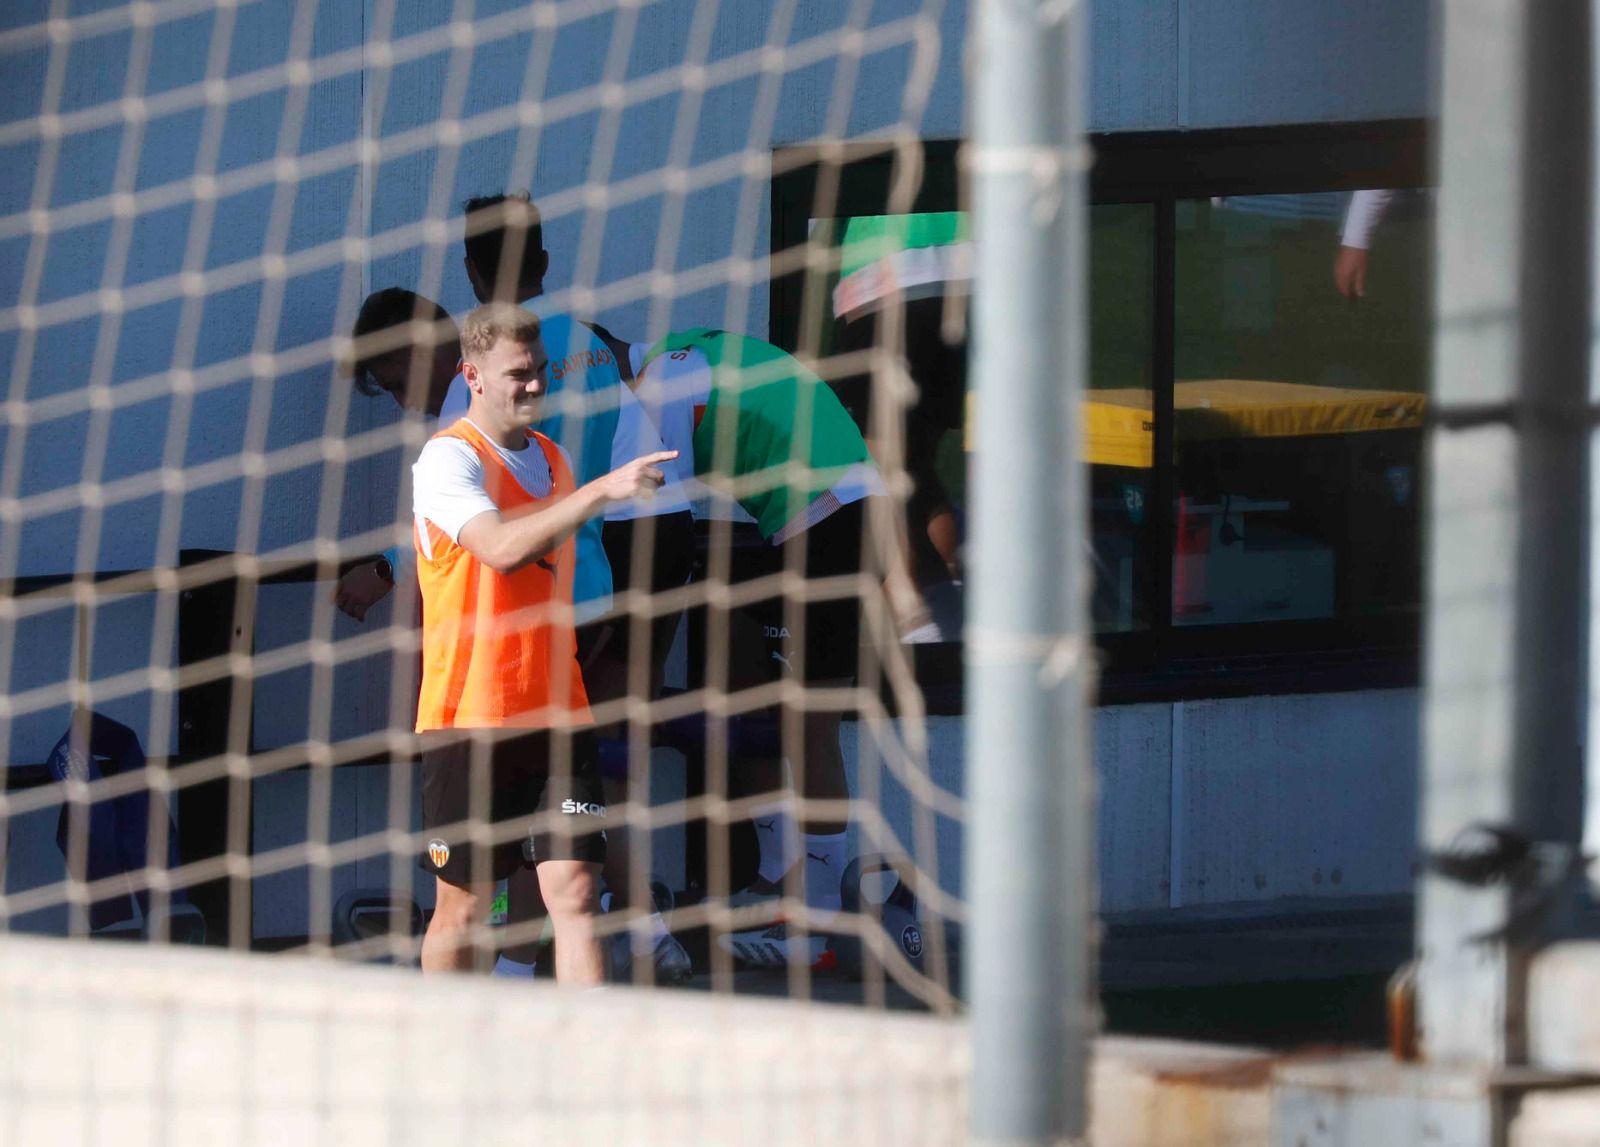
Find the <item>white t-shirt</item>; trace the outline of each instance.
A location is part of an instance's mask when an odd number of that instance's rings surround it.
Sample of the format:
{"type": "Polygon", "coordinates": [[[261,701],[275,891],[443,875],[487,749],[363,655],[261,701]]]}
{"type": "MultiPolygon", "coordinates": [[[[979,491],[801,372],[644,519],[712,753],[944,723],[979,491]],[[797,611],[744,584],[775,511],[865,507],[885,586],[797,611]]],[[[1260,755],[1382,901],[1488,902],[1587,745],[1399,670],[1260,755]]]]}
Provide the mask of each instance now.
{"type": "MultiPolygon", "coordinates": [[[[698,517],[754,522],[754,518],[738,504],[716,496],[695,477],[693,438],[697,411],[709,402],[714,376],[708,358],[696,347],[657,356],[642,372],[636,372],[637,397],[669,448],[679,451],[679,458],[664,466],[670,478],[692,493],[695,513],[698,517]]],[[[828,491],[832,499],[818,498],[772,539],[775,545],[812,525],[840,507],[887,490],[875,466],[861,463],[847,468],[828,491]]],[[[630,358],[640,362],[645,349],[636,344],[630,348],[630,358]]]]}
{"type": "MultiPolygon", "coordinates": [[[[471,394],[462,374],[458,372],[451,380],[438,417],[434,419],[427,415],[421,415],[422,419],[433,424],[429,431],[430,435],[448,427],[465,414],[470,404],[471,394]]],[[[384,555],[390,562],[396,585],[414,580],[415,552],[413,545],[391,547],[384,555]]]]}
{"type": "Polygon", "coordinates": [[[696,407],[705,407],[711,391],[712,376],[708,360],[698,351],[661,355],[641,372],[638,367],[649,348],[647,344],[631,344],[629,353],[635,369],[635,392],[637,403],[658,432],[666,449],[678,451],[678,458],[662,466],[670,482],[682,486],[693,500],[704,497],[707,491],[695,480],[693,441],[696,407]]]}
{"type": "MultiPolygon", "coordinates": [[[[618,419],[612,443],[611,466],[613,470],[644,455],[670,449],[679,449],[681,459],[689,456],[684,448],[669,444],[627,383],[623,383],[619,392],[618,419]]],[[[606,511],[606,520],[626,520],[683,511],[690,508],[690,495],[675,471],[676,463],[666,463],[662,468],[668,480],[651,498],[616,504],[606,511]]],[[[692,479],[692,462],[688,473],[692,479]]]]}
{"type": "MultiPolygon", "coordinates": [[[[427,547],[429,535],[423,523],[430,522],[457,542],[466,523],[483,513],[500,510],[487,493],[482,459],[470,443],[456,437],[435,437],[426,444],[413,467],[413,508],[421,544],[427,547]]],[[[490,440],[491,445],[521,487],[532,497],[543,498],[550,495],[554,480],[544,452],[531,438],[521,450],[509,450],[490,440]]]]}

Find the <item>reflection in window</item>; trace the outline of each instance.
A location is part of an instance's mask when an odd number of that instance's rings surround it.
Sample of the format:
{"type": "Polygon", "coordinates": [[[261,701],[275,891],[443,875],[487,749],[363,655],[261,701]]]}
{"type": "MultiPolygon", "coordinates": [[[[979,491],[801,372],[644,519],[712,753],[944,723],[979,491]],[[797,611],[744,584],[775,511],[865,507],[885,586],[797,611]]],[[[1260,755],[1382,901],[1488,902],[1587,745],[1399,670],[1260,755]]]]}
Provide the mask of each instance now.
{"type": "Polygon", "coordinates": [[[1175,375],[1176,497],[1173,546],[1172,621],[1184,625],[1369,617],[1416,609],[1419,598],[1418,481],[1427,356],[1429,201],[1421,192],[1255,196],[1181,202],[1176,218],[1175,375]]]}
{"type": "MultiPolygon", "coordinates": [[[[907,369],[917,388],[916,400],[905,410],[902,426],[905,469],[913,487],[905,507],[907,550],[901,563],[914,580],[924,605],[921,617],[903,620],[902,627],[913,640],[953,641],[959,638],[963,615],[963,546],[966,533],[966,473],[964,443],[967,392],[966,301],[972,271],[972,248],[965,214],[951,212],[887,216],[863,216],[830,221],[829,235],[838,246],[839,270],[828,291],[834,320],[831,349],[847,354],[882,344],[889,336],[891,314],[898,321],[907,369]]],[[[875,422],[893,408],[874,409],[871,373],[858,370],[836,380],[840,396],[862,427],[874,452],[882,452],[885,428],[875,422]]]]}
{"type": "Polygon", "coordinates": [[[1090,464],[1092,552],[1095,572],[1091,617],[1098,632],[1118,632],[1149,627],[1153,592],[1148,509],[1152,494],[1152,389],[1155,213],[1151,204],[1094,206],[1090,212],[1090,366],[1083,415],[1085,460],[1090,464]]]}
{"type": "MultiPolygon", "coordinates": [[[[918,393],[904,421],[907,470],[914,487],[907,505],[907,562],[927,606],[932,635],[947,641],[959,637],[963,610],[963,551],[967,529],[966,467],[967,373],[966,306],[973,256],[966,218],[957,212],[867,217],[813,221],[812,237],[824,236],[838,248],[839,271],[827,284],[834,322],[821,352],[860,352],[884,339],[890,312],[902,323],[906,365],[918,393]]],[[[1091,395],[1085,405],[1092,492],[1094,585],[1093,618],[1099,631],[1125,631],[1149,626],[1152,570],[1147,509],[1152,490],[1150,449],[1154,210],[1149,204],[1094,207],[1091,212],[1091,395]]],[[[835,379],[837,389],[872,441],[878,436],[872,423],[871,377],[860,373],[835,379]]]]}

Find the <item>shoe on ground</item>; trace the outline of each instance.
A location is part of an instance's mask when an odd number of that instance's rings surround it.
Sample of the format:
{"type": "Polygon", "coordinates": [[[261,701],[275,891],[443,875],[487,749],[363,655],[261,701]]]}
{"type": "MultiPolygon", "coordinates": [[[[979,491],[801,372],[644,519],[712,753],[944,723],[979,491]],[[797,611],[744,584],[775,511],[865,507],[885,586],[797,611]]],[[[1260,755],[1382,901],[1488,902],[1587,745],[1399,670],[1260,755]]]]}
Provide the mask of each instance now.
{"type": "Polygon", "coordinates": [[[775,883],[758,876],[751,884],[729,895],[726,902],[729,908],[735,909],[748,908],[767,903],[773,906],[773,918],[776,919],[778,914],[777,901],[785,894],[782,882],[775,883]]]}
{"type": "MultiPolygon", "coordinates": [[[[657,939],[649,955],[653,965],[653,979],[659,985],[677,986],[686,982],[696,974],[692,961],[683,945],[668,932],[657,939]]],[[[631,982],[633,978],[633,962],[635,955],[632,931],[623,931],[609,938],[613,982],[631,982]]],[[[666,885],[659,881],[652,881],[650,887],[654,909],[661,914],[669,913],[674,906],[675,898],[666,885]]]]}
{"type": "Polygon", "coordinates": [[[660,985],[679,986],[692,979],[695,973],[692,961],[683,945],[670,933],[663,936],[656,942],[652,954],[655,982],[660,985]]]}
{"type": "MultiPolygon", "coordinates": [[[[684,984],[694,976],[695,972],[692,961],[683,945],[672,935],[668,934],[658,939],[649,955],[653,968],[653,979],[657,985],[676,986],[684,984]]],[[[611,936],[608,941],[610,946],[611,980],[617,983],[633,983],[633,962],[635,958],[632,932],[623,932],[611,936]]]]}
{"type": "Polygon", "coordinates": [[[770,924],[745,931],[721,934],[717,939],[722,949],[744,964],[760,968],[785,968],[792,963],[804,963],[814,972],[832,971],[836,962],[826,937],[814,932],[806,934],[803,938],[789,935],[786,921],[780,919],[770,924]]]}

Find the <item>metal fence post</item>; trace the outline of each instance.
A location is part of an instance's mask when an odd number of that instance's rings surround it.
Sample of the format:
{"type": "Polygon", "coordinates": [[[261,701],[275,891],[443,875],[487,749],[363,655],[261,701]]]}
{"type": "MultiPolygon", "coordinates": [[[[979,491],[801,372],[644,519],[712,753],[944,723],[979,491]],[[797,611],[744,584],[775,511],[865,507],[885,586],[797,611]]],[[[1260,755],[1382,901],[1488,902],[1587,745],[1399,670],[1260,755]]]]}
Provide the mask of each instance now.
{"type": "Polygon", "coordinates": [[[1094,648],[1086,633],[1087,570],[1086,479],[1080,461],[1079,400],[1086,368],[1085,144],[1087,3],[1077,0],[986,0],[978,6],[973,169],[977,271],[973,346],[976,446],[973,462],[972,593],[966,642],[969,823],[965,885],[971,909],[965,943],[974,1055],[971,1130],[978,1143],[1058,1144],[1086,1134],[1085,1071],[1093,1015],[1093,792],[1088,723],[1094,648]]]}
{"type": "MultiPolygon", "coordinates": [[[[1462,832],[1479,823],[1505,827],[1530,840],[1572,845],[1580,834],[1586,601],[1588,280],[1590,104],[1588,0],[1509,5],[1493,0],[1458,0],[1437,7],[1443,20],[1439,199],[1426,679],[1421,842],[1429,852],[1482,848],[1487,838],[1462,832]]],[[[1489,1066],[1522,1061],[1527,1043],[1523,1002],[1527,957],[1561,912],[1571,881],[1550,892],[1551,911],[1542,917],[1522,913],[1530,892],[1525,874],[1480,884],[1433,874],[1421,879],[1418,912],[1422,1052],[1433,1062],[1489,1066]]]]}

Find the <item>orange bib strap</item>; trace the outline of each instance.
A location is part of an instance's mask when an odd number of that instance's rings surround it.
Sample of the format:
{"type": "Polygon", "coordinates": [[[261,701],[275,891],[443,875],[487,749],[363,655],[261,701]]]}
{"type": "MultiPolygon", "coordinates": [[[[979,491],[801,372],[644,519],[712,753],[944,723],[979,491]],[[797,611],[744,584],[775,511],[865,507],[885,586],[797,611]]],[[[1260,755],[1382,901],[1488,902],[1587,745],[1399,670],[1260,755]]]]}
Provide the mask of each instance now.
{"type": "MultiPolygon", "coordinates": [[[[431,522],[414,523],[418,575],[423,601],[423,667],[416,730],[509,727],[538,728],[588,725],[591,719],[577,660],[572,611],[572,586],[576,544],[570,538],[553,552],[510,573],[497,573],[431,522]]],[[[574,490],[573,478],[563,455],[551,440],[531,430],[528,437],[543,453],[551,469],[552,489],[547,498],[535,498],[522,487],[494,447],[467,419],[461,419],[435,436],[458,438],[472,447],[482,461],[486,493],[505,517],[537,512],[574,490]]]]}

